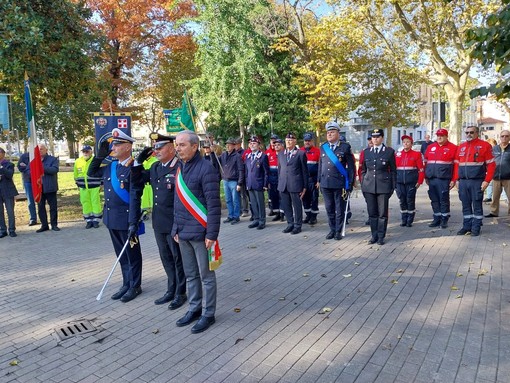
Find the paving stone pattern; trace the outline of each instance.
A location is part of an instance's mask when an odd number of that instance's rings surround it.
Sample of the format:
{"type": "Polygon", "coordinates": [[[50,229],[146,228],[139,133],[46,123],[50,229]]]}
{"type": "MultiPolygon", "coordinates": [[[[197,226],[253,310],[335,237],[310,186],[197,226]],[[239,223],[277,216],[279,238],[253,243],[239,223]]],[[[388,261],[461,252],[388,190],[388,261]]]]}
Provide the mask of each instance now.
{"type": "Polygon", "coordinates": [[[19,221],[18,238],[0,238],[0,382],[289,382],[510,383],[510,284],[505,272],[509,270],[510,221],[508,217],[485,219],[480,237],[455,236],[461,221],[460,203],[456,192],[452,190],[452,216],[449,229],[433,229],[426,227],[432,217],[425,187],[418,192],[418,213],[413,228],[400,228],[397,197],[392,198],[387,240],[384,246],[368,245],[369,227],[365,225],[366,207],[360,192],[352,198],[353,217],[343,241],[325,240],[328,229],[323,206],[316,227],[305,226],[299,235],[282,234],[285,223],[269,222],[265,230],[248,229],[247,217],[238,225],[222,224],[220,241],[225,261],[217,273],[218,299],[216,322],[206,333],[192,335],[189,327],[179,328],[174,324],[186,311],[186,306],[173,312],[152,302],[164,293],[166,283],[149,220],[147,231],[141,238],[144,261],[142,295],[126,304],[108,298],[120,285],[120,269],[116,271],[100,302],[95,299],[114,262],[113,250],[106,228],[85,230],[83,222],[61,223],[62,231],[37,234],[19,221]],[[97,327],[97,331],[61,341],[55,336],[55,328],[84,319],[89,320],[97,327]]]}

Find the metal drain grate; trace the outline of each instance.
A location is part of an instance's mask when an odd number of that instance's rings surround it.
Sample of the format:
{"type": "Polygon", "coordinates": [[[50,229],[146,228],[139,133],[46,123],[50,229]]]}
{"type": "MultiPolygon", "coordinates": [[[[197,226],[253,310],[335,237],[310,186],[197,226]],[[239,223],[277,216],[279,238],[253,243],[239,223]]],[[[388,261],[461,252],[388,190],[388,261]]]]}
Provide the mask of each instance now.
{"type": "Polygon", "coordinates": [[[91,323],[90,321],[86,320],[74,322],[68,322],[68,324],[59,328],[56,328],[55,331],[57,335],[60,340],[64,340],[73,337],[87,333],[93,332],[97,330],[91,323]]]}

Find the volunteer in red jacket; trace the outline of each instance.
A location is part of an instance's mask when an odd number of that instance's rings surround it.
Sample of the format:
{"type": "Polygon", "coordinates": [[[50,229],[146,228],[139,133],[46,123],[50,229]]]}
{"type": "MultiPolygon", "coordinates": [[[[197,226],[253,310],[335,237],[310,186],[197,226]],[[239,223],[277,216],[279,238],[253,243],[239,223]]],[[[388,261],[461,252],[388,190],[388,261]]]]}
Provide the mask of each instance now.
{"type": "Polygon", "coordinates": [[[404,149],[396,153],[397,179],[397,187],[396,191],[400,202],[401,220],[400,226],[405,227],[411,227],[415,216],[415,202],[417,190],[424,180],[424,169],[421,152],[412,150],[413,140],[411,136],[403,135],[401,138],[404,149]]]}
{"type": "Polygon", "coordinates": [[[456,155],[454,169],[454,173],[459,185],[459,197],[462,203],[463,217],[463,225],[456,235],[466,235],[479,236],[483,218],[483,194],[493,177],[496,165],[494,159],[492,151],[492,147],[489,143],[478,138],[479,132],[479,128],[475,126],[469,126],[465,128],[466,141],[459,145],[456,155]]]}

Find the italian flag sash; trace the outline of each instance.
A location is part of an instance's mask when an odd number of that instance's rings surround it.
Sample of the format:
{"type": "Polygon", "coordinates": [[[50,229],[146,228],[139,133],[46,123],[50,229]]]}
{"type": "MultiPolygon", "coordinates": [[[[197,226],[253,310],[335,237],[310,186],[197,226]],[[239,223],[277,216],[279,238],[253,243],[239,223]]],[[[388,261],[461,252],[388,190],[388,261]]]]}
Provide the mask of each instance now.
{"type": "MultiPolygon", "coordinates": [[[[192,216],[205,228],[207,227],[207,209],[203,205],[189,189],[184,180],[181,173],[181,169],[179,168],[176,174],[176,190],[178,197],[181,202],[192,216]]],[[[209,256],[209,269],[212,271],[218,269],[222,262],[222,256],[218,241],[216,240],[214,244],[208,252],[209,256]]]]}

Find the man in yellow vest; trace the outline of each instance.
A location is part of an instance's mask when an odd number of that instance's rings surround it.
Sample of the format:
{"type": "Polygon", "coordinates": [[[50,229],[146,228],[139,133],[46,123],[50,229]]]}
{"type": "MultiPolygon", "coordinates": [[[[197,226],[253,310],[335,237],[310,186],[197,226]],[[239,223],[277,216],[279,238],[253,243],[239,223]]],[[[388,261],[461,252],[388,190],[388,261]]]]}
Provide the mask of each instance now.
{"type": "Polygon", "coordinates": [[[84,145],[82,149],[83,156],[77,159],[74,165],[74,178],[80,192],[80,202],[82,206],[83,216],[86,222],[86,229],[95,228],[99,228],[99,222],[102,217],[102,207],[100,197],[100,192],[101,178],[91,177],[87,175],[88,168],[93,158],[92,153],[92,149],[90,145],[84,145]]]}

